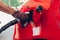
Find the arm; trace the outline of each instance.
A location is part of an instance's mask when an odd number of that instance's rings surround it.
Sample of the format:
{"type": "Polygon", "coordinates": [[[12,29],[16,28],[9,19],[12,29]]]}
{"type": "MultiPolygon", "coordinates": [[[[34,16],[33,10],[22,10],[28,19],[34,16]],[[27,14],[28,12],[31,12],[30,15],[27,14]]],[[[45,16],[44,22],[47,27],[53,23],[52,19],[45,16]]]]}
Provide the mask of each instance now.
{"type": "Polygon", "coordinates": [[[20,22],[23,25],[23,23],[25,23],[27,21],[28,18],[27,15],[25,14],[25,12],[23,13],[19,11],[17,11],[0,1],[0,11],[2,11],[12,15],[12,16],[20,20],[20,22]],[[22,23],[22,22],[24,22],[22,23]]]}
{"type": "Polygon", "coordinates": [[[12,14],[17,11],[7,5],[0,1],[0,11],[1,11],[5,12],[9,14],[12,14]]]}

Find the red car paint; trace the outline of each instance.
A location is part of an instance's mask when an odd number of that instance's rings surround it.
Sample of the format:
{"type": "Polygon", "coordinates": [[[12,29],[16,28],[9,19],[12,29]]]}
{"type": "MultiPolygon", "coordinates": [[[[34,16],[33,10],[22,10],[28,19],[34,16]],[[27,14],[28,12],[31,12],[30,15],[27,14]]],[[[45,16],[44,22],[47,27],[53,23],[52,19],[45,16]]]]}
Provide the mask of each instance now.
{"type": "MultiPolygon", "coordinates": [[[[33,20],[36,26],[40,26],[41,24],[41,34],[37,36],[32,36],[33,32],[32,31],[32,27],[30,23],[25,27],[27,28],[22,28],[20,24],[21,23],[17,23],[15,27],[15,32],[14,33],[13,40],[31,40],[37,38],[41,38],[49,40],[60,40],[60,15],[58,11],[59,11],[59,7],[58,9],[59,5],[59,0],[51,0],[50,5],[48,4],[50,3],[46,3],[46,5],[43,4],[45,0],[37,1],[39,0],[31,0],[29,1],[24,5],[20,11],[23,12],[29,11],[28,10],[27,6],[31,7],[30,8],[30,9],[34,9],[33,18],[33,20]],[[41,15],[35,11],[35,9],[38,4],[40,4],[44,9],[45,10],[43,10],[41,15]],[[17,36],[18,34],[18,38],[15,38],[17,32],[18,32],[17,36]],[[35,1],[32,5],[32,3],[33,2],[29,3],[30,1],[35,1]],[[39,2],[40,2],[41,3],[39,3],[39,2]],[[35,4],[36,4],[36,5],[35,6],[35,4]]],[[[48,0],[47,2],[49,2],[48,0]]]]}

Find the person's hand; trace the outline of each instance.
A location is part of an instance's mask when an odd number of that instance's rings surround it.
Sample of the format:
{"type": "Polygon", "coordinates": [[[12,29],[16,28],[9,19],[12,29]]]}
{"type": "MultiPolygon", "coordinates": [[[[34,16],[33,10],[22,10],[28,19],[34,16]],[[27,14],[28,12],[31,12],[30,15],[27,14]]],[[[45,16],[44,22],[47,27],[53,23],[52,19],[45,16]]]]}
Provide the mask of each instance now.
{"type": "Polygon", "coordinates": [[[24,13],[22,13],[18,11],[17,11],[13,14],[12,15],[12,16],[20,20],[21,26],[24,27],[25,23],[28,22],[28,15],[27,15],[24,13]]]}

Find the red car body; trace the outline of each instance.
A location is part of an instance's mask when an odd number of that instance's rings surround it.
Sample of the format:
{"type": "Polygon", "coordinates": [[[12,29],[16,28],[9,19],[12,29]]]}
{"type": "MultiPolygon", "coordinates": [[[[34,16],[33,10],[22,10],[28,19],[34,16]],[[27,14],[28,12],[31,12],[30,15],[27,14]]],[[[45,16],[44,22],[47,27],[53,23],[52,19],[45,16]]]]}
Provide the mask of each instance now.
{"type": "MultiPolygon", "coordinates": [[[[33,32],[32,31],[32,27],[30,23],[24,28],[21,27],[20,23],[18,23],[15,25],[15,29],[13,39],[16,40],[33,40],[31,39],[42,38],[48,40],[60,40],[60,20],[59,7],[59,0],[30,0],[24,5],[23,6],[21,10],[19,11],[24,12],[28,11],[28,8],[27,8],[29,5],[30,9],[34,9],[33,16],[34,17],[32,17],[34,22],[36,26],[40,26],[41,24],[41,34],[36,36],[32,36],[33,32]],[[41,15],[35,11],[35,9],[37,6],[41,6],[45,9],[43,10],[41,15]],[[32,1],[33,1],[33,2],[32,3],[32,1]],[[17,37],[17,38],[16,39],[16,37],[17,37]]],[[[38,40],[39,39],[37,39],[37,40],[38,40]]]]}

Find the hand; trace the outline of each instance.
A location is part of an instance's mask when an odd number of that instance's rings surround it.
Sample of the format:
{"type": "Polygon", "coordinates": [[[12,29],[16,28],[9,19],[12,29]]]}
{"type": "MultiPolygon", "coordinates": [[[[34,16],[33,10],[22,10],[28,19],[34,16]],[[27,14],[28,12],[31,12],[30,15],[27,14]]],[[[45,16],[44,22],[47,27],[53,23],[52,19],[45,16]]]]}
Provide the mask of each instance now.
{"type": "Polygon", "coordinates": [[[17,11],[13,14],[11,15],[13,16],[18,19],[19,19],[22,27],[26,27],[24,26],[27,21],[28,23],[28,15],[27,15],[24,13],[22,13],[18,11],[17,11]]]}

